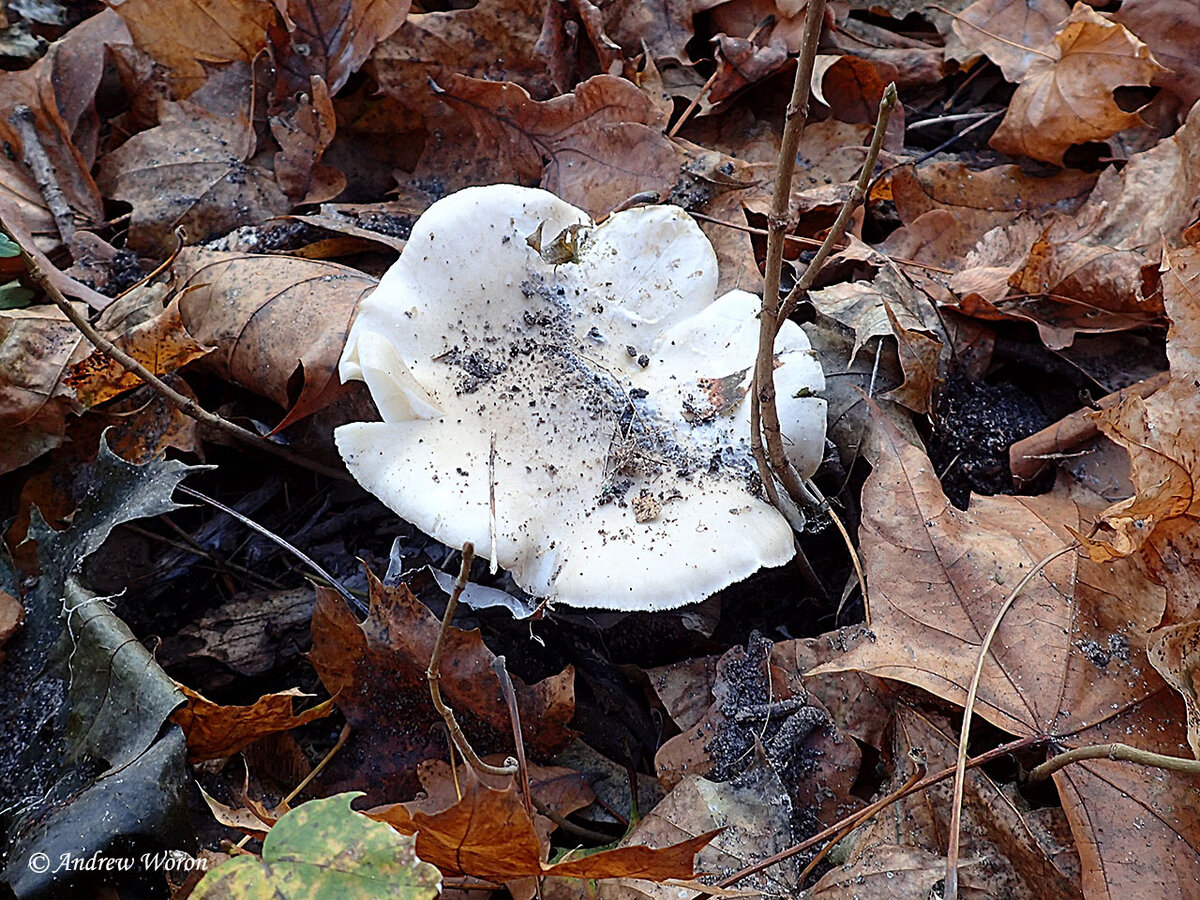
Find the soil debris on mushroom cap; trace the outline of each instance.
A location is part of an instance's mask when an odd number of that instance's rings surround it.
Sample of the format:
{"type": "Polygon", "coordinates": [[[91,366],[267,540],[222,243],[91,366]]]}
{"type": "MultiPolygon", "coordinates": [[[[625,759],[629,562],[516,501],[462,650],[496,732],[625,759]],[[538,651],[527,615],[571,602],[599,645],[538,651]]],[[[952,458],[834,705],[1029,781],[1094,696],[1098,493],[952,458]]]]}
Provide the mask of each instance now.
{"type": "MultiPolygon", "coordinates": [[[[529,593],[570,605],[624,609],[665,609],[700,599],[766,565],[780,565],[794,554],[790,525],[764,498],[750,449],[746,392],[757,345],[759,297],[737,290],[716,299],[717,260],[705,236],[682,210],[664,205],[618,212],[596,227],[583,212],[538,189],[500,185],[462,190],[434,204],[416,223],[403,254],[360,309],[341,361],[341,378],[365,380],[384,420],[341,427],[336,440],[353,476],[403,517],[450,546],[470,539],[485,556],[496,533],[495,557],[529,593]],[[569,254],[546,249],[569,245],[569,254]]],[[[824,448],[823,374],[800,327],[787,322],[777,343],[777,387],[790,455],[802,474],[815,470],[824,448]]]]}

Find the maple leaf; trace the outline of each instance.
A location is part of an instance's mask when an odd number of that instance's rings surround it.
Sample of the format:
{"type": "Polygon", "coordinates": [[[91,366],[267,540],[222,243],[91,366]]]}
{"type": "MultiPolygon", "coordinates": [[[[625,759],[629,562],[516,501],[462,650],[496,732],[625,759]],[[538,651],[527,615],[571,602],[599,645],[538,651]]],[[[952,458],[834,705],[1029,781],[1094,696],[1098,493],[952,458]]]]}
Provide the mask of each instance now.
{"type": "Polygon", "coordinates": [[[993,147],[1002,152],[1060,164],[1066,150],[1074,144],[1103,140],[1123,130],[1144,123],[1137,113],[1123,111],[1114,100],[1113,89],[1122,85],[1147,85],[1164,70],[1154,59],[1146,45],[1124,27],[1105,18],[1083,2],[1076,5],[1047,49],[1048,58],[1031,64],[1011,101],[1007,114],[990,140],[993,147]]]}

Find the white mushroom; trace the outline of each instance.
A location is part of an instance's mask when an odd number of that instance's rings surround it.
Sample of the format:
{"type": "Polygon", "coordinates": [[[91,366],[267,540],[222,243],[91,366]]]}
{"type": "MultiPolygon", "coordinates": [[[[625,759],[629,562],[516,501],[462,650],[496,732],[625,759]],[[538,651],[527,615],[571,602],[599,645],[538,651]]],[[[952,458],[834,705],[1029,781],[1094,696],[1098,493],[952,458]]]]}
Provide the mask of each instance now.
{"type": "MultiPolygon", "coordinates": [[[[758,341],[758,297],[738,290],[714,300],[718,265],[709,241],[681,208],[646,206],[618,213],[596,227],[585,214],[543,190],[498,185],[462,190],[432,205],[417,222],[400,258],[361,306],[340,362],[341,378],[365,380],[384,420],[339,427],[336,442],[354,478],[404,518],[447,545],[473,541],[480,556],[492,555],[531,594],[574,606],[657,611],[695,602],[765,566],[782,565],[794,554],[792,528],[762,495],[749,445],[747,393],[758,341]]],[[[824,449],[825,402],[815,396],[825,381],[802,328],[788,322],[777,338],[776,385],[788,452],[802,476],[815,471],[824,449]]]]}

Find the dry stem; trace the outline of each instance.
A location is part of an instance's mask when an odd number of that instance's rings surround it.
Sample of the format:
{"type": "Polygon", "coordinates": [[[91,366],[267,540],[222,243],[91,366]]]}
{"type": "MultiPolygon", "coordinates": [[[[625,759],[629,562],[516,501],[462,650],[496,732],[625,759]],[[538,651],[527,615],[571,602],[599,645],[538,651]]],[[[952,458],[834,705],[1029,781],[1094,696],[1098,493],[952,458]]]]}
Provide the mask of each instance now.
{"type": "Polygon", "coordinates": [[[1141,765],[1179,772],[1192,775],[1200,775],[1200,760],[1166,755],[1137,748],[1121,743],[1087,746],[1066,751],[1053,757],[1031,770],[1028,776],[1029,782],[1038,782],[1047,779],[1055,772],[1075,762],[1091,759],[1106,759],[1133,762],[1141,765]]]}
{"type": "Polygon", "coordinates": [[[767,497],[778,506],[780,499],[774,483],[777,479],[796,503],[810,507],[819,505],[789,461],[784,448],[774,382],[774,345],[781,323],[791,315],[798,301],[814,283],[819,272],[841,238],[852,213],[865,197],[897,95],[894,83],[885,88],[872,140],[859,178],[811,263],[782,303],[778,300],[791,188],[799,142],[807,117],[812,72],[825,6],[824,0],[812,0],[807,9],[804,38],[784,126],[768,224],[768,239],[759,340],[751,402],[751,446],[767,497]]]}
{"type": "Polygon", "coordinates": [[[943,900],[957,900],[958,890],[958,862],[960,842],[961,815],[965,786],[967,750],[971,722],[983,666],[989,652],[991,644],[1002,620],[1024,587],[1050,563],[1060,557],[1077,549],[1078,541],[1072,543],[1044,557],[1021,579],[1002,603],[980,647],[975,669],[967,695],[955,769],[955,777],[946,866],[946,874],[943,900]]]}
{"type": "Polygon", "coordinates": [[[445,643],[460,598],[468,583],[470,568],[474,558],[474,544],[466,541],[462,548],[462,564],[450,595],[426,673],[433,705],[445,722],[454,744],[470,765],[478,771],[500,777],[518,774],[519,768],[516,760],[509,760],[505,766],[493,766],[483,761],[473,749],[456,719],[453,710],[444,703],[440,689],[440,662],[444,651],[445,643]]]}
{"type": "Polygon", "coordinates": [[[63,243],[68,245],[75,232],[74,214],[57,180],[53,166],[37,132],[35,115],[28,105],[20,104],[15,107],[9,118],[21,141],[24,160],[29,167],[36,183],[53,217],[63,243]]]}

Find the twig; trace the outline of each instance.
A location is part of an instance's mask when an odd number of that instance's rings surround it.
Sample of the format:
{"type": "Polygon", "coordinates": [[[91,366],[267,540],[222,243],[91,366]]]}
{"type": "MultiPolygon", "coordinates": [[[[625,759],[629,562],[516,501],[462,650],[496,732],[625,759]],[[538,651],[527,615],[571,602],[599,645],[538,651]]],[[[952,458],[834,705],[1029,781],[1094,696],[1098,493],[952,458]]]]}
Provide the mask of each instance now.
{"type": "MultiPolygon", "coordinates": [[[[705,214],[689,211],[689,215],[696,219],[758,236],[766,236],[770,233],[767,230],[744,224],[740,224],[705,214]]],[[[909,259],[880,253],[879,255],[900,266],[908,266],[944,275],[955,275],[954,270],[939,267],[909,259]]],[[[795,243],[810,247],[818,248],[824,244],[823,240],[788,234],[784,234],[783,241],[795,243]]],[[[848,249],[850,245],[839,242],[834,245],[835,250],[840,251],[848,249]]]]}
{"type": "MultiPolygon", "coordinates": [[[[910,795],[924,790],[947,779],[955,774],[957,767],[951,766],[938,772],[928,775],[916,782],[905,786],[864,809],[845,817],[817,834],[796,845],[738,871],[717,883],[716,887],[729,887],[741,880],[767,868],[791,858],[835,836],[848,824],[853,823],[857,827],[876,815],[888,806],[910,795]]],[[[1026,749],[1049,740],[1047,735],[1031,735],[1002,745],[969,760],[966,767],[973,769],[1006,755],[1026,749]]],[[[700,893],[691,900],[711,900],[711,893],[700,893]]]]}
{"type": "MultiPolygon", "coordinates": [[[[93,346],[139,377],[180,411],[213,429],[229,435],[247,446],[273,454],[291,463],[332,478],[345,481],[347,476],[345,472],[312,460],[281,445],[263,438],[256,434],[204,409],[193,400],[176,391],[138,361],[96,330],[69,302],[26,248],[21,246],[21,255],[28,269],[30,276],[93,346]]],[[[9,228],[0,223],[6,233],[20,246],[9,228]]]]}
{"type": "MultiPolygon", "coordinates": [[[[289,804],[297,796],[320,774],[333,758],[343,747],[351,734],[351,726],[347,723],[342,729],[336,742],[311,771],[281,800],[279,805],[289,804]]],[[[243,848],[253,835],[247,834],[234,847],[243,848]]]]}
{"type": "Polygon", "coordinates": [[[1048,555],[1038,562],[1017,584],[1002,603],[980,647],[975,669],[966,698],[957,756],[946,866],[946,874],[943,900],[957,900],[958,890],[958,862],[960,843],[961,813],[965,787],[965,774],[970,727],[983,666],[989,652],[991,643],[1004,617],[1026,585],[1050,563],[1062,556],[1075,550],[1079,545],[1076,540],[1048,555]]]}
{"type": "Polygon", "coordinates": [[[1166,755],[1144,750],[1121,743],[1115,743],[1104,745],[1095,745],[1077,748],[1058,754],[1031,770],[1028,775],[1028,781],[1035,783],[1047,779],[1055,772],[1075,762],[1092,759],[1104,759],[1126,761],[1146,766],[1180,772],[1192,775],[1200,775],[1200,760],[1166,755]]]}
{"type": "Polygon", "coordinates": [[[799,300],[813,285],[825,262],[833,252],[836,244],[840,241],[851,216],[866,195],[893,110],[898,99],[895,83],[890,83],[884,90],[880,103],[871,143],[868,149],[860,175],[850,194],[843,203],[834,222],[822,244],[805,270],[782,303],[779,315],[780,322],[789,317],[794,311],[799,300]]]}
{"type": "MultiPolygon", "coordinates": [[[[1009,449],[1009,458],[1014,484],[1019,488],[1036,478],[1046,467],[1047,460],[1053,459],[1061,452],[1078,446],[1098,434],[1099,430],[1093,410],[1084,408],[1071,413],[1050,426],[1011,445],[1009,449]]],[[[1114,406],[1131,396],[1148,397],[1166,385],[1170,379],[1170,372],[1163,372],[1109,394],[1096,402],[1096,408],[1103,409],[1114,406]]]]}
{"type": "Polygon", "coordinates": [[[681,128],[700,104],[715,82],[721,71],[719,65],[703,85],[695,97],[667,133],[667,138],[675,138],[681,128]]]}
{"type": "Polygon", "coordinates": [[[515,690],[510,676],[507,671],[505,657],[501,655],[495,657],[492,663],[492,667],[498,679],[509,713],[513,732],[518,772],[518,782],[527,811],[532,820],[534,810],[534,806],[531,792],[527,761],[518,705],[515,690]]]}
{"type": "Polygon", "coordinates": [[[56,178],[54,167],[37,132],[35,115],[28,105],[20,104],[15,107],[9,118],[21,142],[24,160],[29,167],[36,183],[53,217],[63,244],[69,243],[75,232],[74,213],[56,178]]]}
{"type": "Polygon", "coordinates": [[[444,703],[440,689],[440,662],[444,651],[445,641],[460,598],[468,583],[470,568],[474,558],[474,544],[466,541],[462,548],[462,564],[450,595],[426,673],[433,705],[445,722],[454,744],[470,765],[478,771],[501,777],[517,774],[519,769],[516,760],[509,760],[505,766],[493,766],[483,761],[470,745],[455,716],[453,710],[444,703]]]}
{"type": "MultiPolygon", "coordinates": [[[[807,120],[812,75],[825,7],[825,0],[811,0],[806,11],[805,28],[790,99],[786,111],[768,223],[768,238],[758,351],[751,394],[751,447],[764,489],[772,503],[778,507],[780,502],[772,469],[775,448],[782,448],[778,415],[764,417],[764,407],[775,408],[773,371],[774,361],[774,344],[778,331],[779,286],[782,271],[783,235],[787,228],[791,189],[800,138],[807,120]],[[771,452],[764,448],[764,438],[771,452]]],[[[776,474],[793,476],[791,480],[798,484],[798,479],[783,456],[783,471],[776,474]]]]}
{"type": "Polygon", "coordinates": [[[289,552],[308,566],[324,581],[341,595],[359,614],[364,614],[368,611],[360,599],[351,592],[310,557],[280,536],[234,509],[202,493],[184,485],[178,485],[177,490],[210,505],[255,531],[289,552]]]}
{"type": "MultiPolygon", "coordinates": [[[[855,819],[845,824],[809,862],[797,877],[796,882],[797,886],[803,886],[805,880],[834,847],[843,840],[859,826],[861,819],[855,819]]],[[[927,768],[924,758],[924,753],[920,753],[921,759],[912,773],[901,788],[879,801],[885,806],[893,802],[892,797],[899,798],[903,793],[911,788],[927,774],[927,768]]],[[[871,812],[872,817],[876,812],[871,812]]]]}

